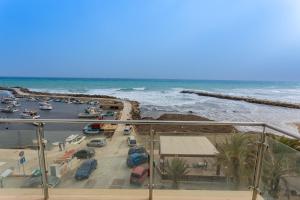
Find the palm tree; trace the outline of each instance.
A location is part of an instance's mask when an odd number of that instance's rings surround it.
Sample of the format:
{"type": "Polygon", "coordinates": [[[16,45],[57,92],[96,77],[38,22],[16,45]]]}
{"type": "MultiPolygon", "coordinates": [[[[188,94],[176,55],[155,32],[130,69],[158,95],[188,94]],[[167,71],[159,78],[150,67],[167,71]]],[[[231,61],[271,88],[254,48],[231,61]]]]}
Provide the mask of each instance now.
{"type": "Polygon", "coordinates": [[[287,138],[287,137],[282,136],[280,137],[272,137],[279,142],[288,146],[295,150],[300,151],[300,141],[296,139],[287,138]]]}
{"type": "Polygon", "coordinates": [[[178,181],[185,175],[189,172],[188,169],[188,165],[187,165],[185,160],[177,157],[176,157],[172,159],[170,163],[168,159],[166,163],[166,167],[165,169],[167,173],[167,175],[171,178],[173,182],[172,187],[176,189],[177,187],[178,189],[178,181]]]}
{"type": "Polygon", "coordinates": [[[255,160],[255,146],[251,136],[247,134],[233,134],[228,138],[226,138],[225,143],[218,146],[219,153],[217,157],[217,164],[220,165],[225,174],[226,177],[234,183],[235,187],[237,187],[240,185],[241,181],[246,179],[248,183],[251,182],[251,178],[254,166],[255,160]]]}
{"type": "MultiPolygon", "coordinates": [[[[279,199],[279,194],[281,190],[281,185],[283,185],[286,189],[288,191],[288,183],[286,179],[285,180],[285,175],[297,173],[297,160],[299,160],[299,152],[295,151],[295,149],[290,148],[290,146],[297,147],[297,142],[287,138],[282,137],[274,139],[269,139],[269,147],[267,151],[264,156],[262,176],[262,180],[264,188],[272,198],[279,199]],[[289,144],[287,145],[284,144],[289,144]]],[[[289,193],[287,191],[288,197],[289,200],[289,193]]]]}

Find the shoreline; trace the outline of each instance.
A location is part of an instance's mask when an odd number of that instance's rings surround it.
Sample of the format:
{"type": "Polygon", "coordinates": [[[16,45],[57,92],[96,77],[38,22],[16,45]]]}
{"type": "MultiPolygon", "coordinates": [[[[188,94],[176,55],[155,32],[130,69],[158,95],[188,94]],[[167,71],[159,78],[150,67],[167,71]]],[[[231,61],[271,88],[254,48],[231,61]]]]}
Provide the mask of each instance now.
{"type": "MultiPolygon", "coordinates": [[[[143,119],[143,117],[141,109],[140,102],[126,99],[126,100],[118,98],[118,97],[102,95],[77,94],[60,93],[40,92],[30,91],[32,90],[22,87],[1,87],[0,85],[0,90],[6,90],[11,92],[15,95],[21,97],[29,97],[50,98],[62,98],[74,100],[78,99],[85,100],[101,100],[102,103],[107,103],[111,105],[116,104],[120,104],[124,105],[124,101],[126,101],[131,104],[132,109],[130,113],[131,115],[131,119],[136,120],[143,119]]],[[[191,116],[195,115],[195,114],[201,118],[205,118],[207,120],[212,120],[210,119],[209,119],[203,115],[197,114],[193,112],[189,113],[185,113],[175,112],[171,114],[173,114],[172,120],[185,120],[181,118],[183,117],[181,116],[191,116]]],[[[170,112],[165,111],[167,112],[162,113],[157,117],[150,119],[156,120],[162,117],[163,115],[170,114],[170,112]]],[[[300,126],[298,126],[297,132],[300,133],[300,126]]]]}

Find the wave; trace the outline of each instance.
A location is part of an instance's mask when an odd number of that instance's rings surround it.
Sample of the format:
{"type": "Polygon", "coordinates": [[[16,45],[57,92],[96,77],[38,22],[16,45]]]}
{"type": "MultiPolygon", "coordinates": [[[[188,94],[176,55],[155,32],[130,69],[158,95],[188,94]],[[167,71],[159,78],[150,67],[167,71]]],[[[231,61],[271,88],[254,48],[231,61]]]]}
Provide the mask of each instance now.
{"type": "Polygon", "coordinates": [[[137,87],[135,88],[123,88],[117,90],[119,91],[144,91],[147,89],[144,87],[137,87]]]}
{"type": "MultiPolygon", "coordinates": [[[[252,104],[240,101],[232,101],[207,97],[203,97],[190,94],[183,94],[179,92],[188,88],[181,88],[177,87],[169,88],[165,88],[158,90],[151,89],[143,87],[134,87],[130,88],[105,88],[81,89],[70,89],[60,88],[54,89],[50,88],[38,89],[31,89],[37,91],[61,93],[75,93],[92,94],[114,96],[119,98],[140,101],[142,116],[150,116],[157,117],[165,112],[173,112],[188,113],[191,111],[196,114],[213,120],[224,121],[257,121],[270,123],[278,125],[294,132],[294,129],[287,125],[287,122],[296,121],[300,121],[300,111],[282,108],[260,105],[252,104]]],[[[300,89],[281,89],[275,88],[269,89],[265,88],[261,89],[249,89],[241,88],[239,89],[224,89],[214,90],[213,92],[216,92],[240,96],[245,95],[260,98],[266,98],[276,100],[290,100],[294,102],[300,102],[300,89]]],[[[202,91],[211,92],[213,90],[199,90],[202,91]]]]}

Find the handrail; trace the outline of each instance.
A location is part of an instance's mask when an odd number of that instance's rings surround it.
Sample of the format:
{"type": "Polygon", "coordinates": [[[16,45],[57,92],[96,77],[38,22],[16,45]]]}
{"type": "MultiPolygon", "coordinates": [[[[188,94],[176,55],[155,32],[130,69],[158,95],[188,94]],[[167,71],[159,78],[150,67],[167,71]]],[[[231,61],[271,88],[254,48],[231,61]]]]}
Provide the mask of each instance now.
{"type": "Polygon", "coordinates": [[[65,123],[69,124],[88,123],[92,123],[115,124],[120,124],[143,125],[183,125],[181,126],[188,125],[213,125],[218,126],[222,125],[243,126],[265,126],[268,128],[281,133],[290,137],[300,140],[300,134],[293,133],[263,122],[234,122],[224,121],[220,122],[212,121],[175,121],[153,120],[99,120],[79,119],[0,119],[0,123],[55,123],[65,123]]]}

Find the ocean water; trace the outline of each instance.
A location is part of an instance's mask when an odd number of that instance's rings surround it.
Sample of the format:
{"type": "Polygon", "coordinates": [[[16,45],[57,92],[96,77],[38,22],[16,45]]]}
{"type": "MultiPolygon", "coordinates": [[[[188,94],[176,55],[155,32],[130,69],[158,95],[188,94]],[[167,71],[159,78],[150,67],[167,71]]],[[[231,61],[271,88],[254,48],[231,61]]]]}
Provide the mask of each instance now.
{"type": "Polygon", "coordinates": [[[102,94],[139,101],[141,105],[142,116],[146,116],[157,117],[161,114],[167,112],[185,113],[192,111],[196,114],[215,120],[224,121],[254,121],[267,122],[296,132],[296,127],[292,124],[295,122],[300,122],[300,110],[253,104],[240,101],[233,101],[206,97],[202,97],[192,94],[183,94],[179,92],[185,89],[197,90],[243,96],[247,96],[265,99],[277,100],[289,102],[300,103],[300,82],[236,81],[200,80],[166,80],[144,79],[96,79],[74,78],[0,78],[0,86],[17,86],[26,87],[35,91],[40,91],[64,93],[102,94]]]}

